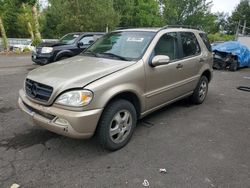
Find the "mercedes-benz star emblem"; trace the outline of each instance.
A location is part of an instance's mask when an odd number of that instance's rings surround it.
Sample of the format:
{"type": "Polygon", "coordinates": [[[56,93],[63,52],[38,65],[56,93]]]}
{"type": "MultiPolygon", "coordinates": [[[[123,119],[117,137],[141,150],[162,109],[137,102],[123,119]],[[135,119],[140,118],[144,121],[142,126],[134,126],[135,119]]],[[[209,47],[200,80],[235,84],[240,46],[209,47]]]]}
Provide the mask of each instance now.
{"type": "Polygon", "coordinates": [[[35,98],[37,95],[37,85],[38,84],[34,83],[31,88],[31,93],[35,98]]]}

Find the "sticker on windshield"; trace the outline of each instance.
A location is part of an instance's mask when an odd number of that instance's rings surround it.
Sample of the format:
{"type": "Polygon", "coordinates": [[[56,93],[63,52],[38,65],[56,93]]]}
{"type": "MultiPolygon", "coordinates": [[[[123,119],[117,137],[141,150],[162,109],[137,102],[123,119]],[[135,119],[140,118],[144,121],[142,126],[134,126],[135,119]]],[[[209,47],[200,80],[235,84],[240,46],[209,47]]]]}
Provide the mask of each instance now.
{"type": "Polygon", "coordinates": [[[126,40],[129,42],[143,42],[144,38],[130,37],[126,40]]]}
{"type": "Polygon", "coordinates": [[[80,36],[79,35],[75,35],[72,37],[76,38],[80,36]]]}

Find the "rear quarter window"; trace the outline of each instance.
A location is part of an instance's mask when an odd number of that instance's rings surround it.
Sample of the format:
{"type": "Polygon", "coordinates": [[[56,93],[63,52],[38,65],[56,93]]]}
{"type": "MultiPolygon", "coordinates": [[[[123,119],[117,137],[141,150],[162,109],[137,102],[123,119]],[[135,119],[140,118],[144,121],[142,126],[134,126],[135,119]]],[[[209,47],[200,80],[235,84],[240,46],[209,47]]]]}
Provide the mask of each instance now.
{"type": "Polygon", "coordinates": [[[199,34],[205,45],[210,52],[212,52],[212,48],[209,40],[206,34],[205,33],[201,33],[199,34]]]}

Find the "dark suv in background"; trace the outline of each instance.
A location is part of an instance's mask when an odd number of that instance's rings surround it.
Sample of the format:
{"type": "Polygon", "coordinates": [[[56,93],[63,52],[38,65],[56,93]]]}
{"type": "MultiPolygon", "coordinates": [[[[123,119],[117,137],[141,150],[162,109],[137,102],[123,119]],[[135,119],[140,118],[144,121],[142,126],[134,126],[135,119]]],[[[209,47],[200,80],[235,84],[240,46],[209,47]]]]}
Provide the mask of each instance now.
{"type": "Polygon", "coordinates": [[[62,37],[62,38],[55,42],[44,42],[38,45],[32,54],[32,61],[36,63],[37,64],[43,65],[57,61],[71,57],[72,57],[79,54],[88,47],[96,40],[106,33],[96,32],[89,32],[87,33],[70,33],[62,37]]]}

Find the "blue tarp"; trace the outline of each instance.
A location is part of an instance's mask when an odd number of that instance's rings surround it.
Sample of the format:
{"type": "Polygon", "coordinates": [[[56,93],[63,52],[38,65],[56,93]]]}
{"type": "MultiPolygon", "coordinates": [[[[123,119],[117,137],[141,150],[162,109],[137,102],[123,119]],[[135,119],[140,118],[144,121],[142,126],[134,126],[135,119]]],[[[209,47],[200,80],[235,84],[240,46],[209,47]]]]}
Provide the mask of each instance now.
{"type": "Polygon", "coordinates": [[[237,56],[238,61],[239,63],[239,67],[246,67],[246,66],[250,67],[250,51],[247,47],[243,45],[238,42],[234,41],[228,41],[230,42],[225,42],[212,47],[213,51],[216,52],[214,51],[229,53],[233,55],[237,56]]]}

